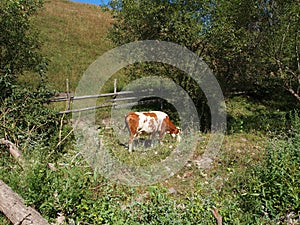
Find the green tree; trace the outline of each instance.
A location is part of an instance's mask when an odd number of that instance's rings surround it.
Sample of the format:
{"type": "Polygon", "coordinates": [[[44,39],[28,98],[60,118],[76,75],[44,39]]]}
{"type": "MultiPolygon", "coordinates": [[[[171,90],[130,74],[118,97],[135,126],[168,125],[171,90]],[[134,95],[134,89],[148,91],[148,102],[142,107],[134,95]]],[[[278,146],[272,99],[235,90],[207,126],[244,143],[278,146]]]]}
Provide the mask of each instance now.
{"type": "Polygon", "coordinates": [[[153,0],[155,1],[141,0],[137,1],[133,0],[116,0],[111,1],[111,5],[114,10],[111,11],[115,19],[110,34],[111,39],[118,45],[124,44],[130,42],[140,40],[155,40],[170,41],[185,46],[195,52],[203,48],[203,44],[201,38],[200,38],[206,28],[205,21],[205,17],[207,14],[208,0],[200,1],[196,0],[188,1],[176,0],[172,1],[166,0],[153,0]]]}
{"type": "Polygon", "coordinates": [[[43,0],[3,0],[0,4],[0,82],[0,95],[2,99],[10,95],[12,90],[12,86],[16,84],[17,78],[20,75],[25,71],[34,71],[42,74],[46,68],[46,62],[45,60],[38,51],[40,44],[37,31],[32,27],[31,20],[32,17],[43,4],[43,0]]]}
{"type": "MultiPolygon", "coordinates": [[[[152,39],[170,41],[184,46],[196,53],[205,60],[214,71],[226,93],[236,92],[255,93],[262,95],[267,92],[273,92],[282,89],[288,90],[296,99],[300,100],[300,89],[299,34],[299,1],[271,0],[219,0],[207,1],[195,0],[189,1],[175,0],[171,1],[165,0],[148,1],[144,0],[111,0],[112,11],[115,21],[109,37],[118,45],[138,40],[152,39]]],[[[186,86],[181,80],[180,85],[186,86]]],[[[177,76],[173,73],[172,77],[177,76]]]]}
{"type": "Polygon", "coordinates": [[[299,1],[292,1],[275,0],[271,1],[267,1],[264,7],[267,19],[265,21],[263,33],[266,38],[262,43],[261,50],[262,48],[262,57],[266,58],[266,61],[269,67],[270,75],[275,77],[287,91],[289,91],[300,103],[300,33],[299,29],[300,19],[299,1]]]}
{"type": "MultiPolygon", "coordinates": [[[[207,27],[206,18],[210,9],[209,1],[200,1],[196,0],[188,1],[176,0],[172,1],[164,0],[156,0],[152,1],[146,0],[117,0],[111,1],[112,13],[115,20],[109,34],[109,36],[116,45],[120,45],[131,42],[141,40],[156,40],[173,42],[183,46],[196,53],[200,56],[203,54],[206,45],[205,34],[207,27]]],[[[145,74],[152,75],[166,76],[172,79],[189,93],[200,113],[202,128],[209,126],[208,110],[206,106],[206,99],[204,95],[198,87],[196,83],[180,70],[168,65],[148,63],[133,66],[128,73],[132,79],[145,74]]]]}
{"type": "Polygon", "coordinates": [[[47,67],[46,60],[41,54],[39,50],[41,44],[39,40],[37,30],[33,28],[31,20],[35,14],[43,5],[43,0],[5,0],[0,2],[0,99],[0,138],[4,138],[13,142],[18,146],[22,146],[25,150],[28,146],[31,152],[35,146],[51,146],[54,142],[52,140],[56,138],[57,124],[57,118],[54,113],[50,108],[45,107],[45,101],[51,94],[45,80],[42,75],[36,87],[31,87],[25,86],[18,82],[18,77],[27,72],[32,72],[33,76],[37,74],[43,75],[47,67]]]}
{"type": "Polygon", "coordinates": [[[217,0],[215,10],[211,18],[211,28],[208,33],[209,44],[208,53],[209,60],[214,69],[222,79],[224,86],[231,91],[257,91],[262,92],[266,91],[271,92],[277,89],[286,89],[299,100],[299,93],[300,86],[299,73],[300,69],[299,56],[299,31],[298,26],[300,21],[299,14],[299,3],[295,1],[271,0],[251,0],[247,1],[243,0],[217,0]]]}

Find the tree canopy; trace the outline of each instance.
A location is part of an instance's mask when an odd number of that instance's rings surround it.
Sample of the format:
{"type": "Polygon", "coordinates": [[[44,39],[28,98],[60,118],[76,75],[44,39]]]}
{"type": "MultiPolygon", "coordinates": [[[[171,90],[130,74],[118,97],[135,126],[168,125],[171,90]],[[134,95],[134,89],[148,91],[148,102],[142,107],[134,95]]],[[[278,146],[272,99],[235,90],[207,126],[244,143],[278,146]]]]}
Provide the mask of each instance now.
{"type": "Polygon", "coordinates": [[[297,29],[300,22],[299,5],[296,1],[265,0],[235,1],[221,1],[217,3],[216,10],[212,18],[212,27],[209,31],[209,37],[211,46],[209,50],[211,58],[215,63],[215,70],[222,74],[228,86],[239,86],[241,90],[259,89],[285,88],[299,100],[300,77],[299,46],[299,29],[297,29]]]}
{"type": "MultiPolygon", "coordinates": [[[[194,52],[204,59],[209,66],[213,69],[226,93],[239,92],[261,92],[279,89],[286,90],[300,102],[300,86],[299,35],[298,25],[300,24],[299,5],[298,1],[272,0],[194,0],[190,1],[176,0],[156,0],[152,1],[142,0],[111,0],[112,14],[116,20],[109,34],[114,43],[119,45],[133,41],[151,39],[169,41],[182,45],[194,52]]],[[[177,76],[173,73],[172,77],[177,76]]]]}
{"type": "Polygon", "coordinates": [[[32,26],[31,19],[38,9],[42,7],[44,1],[40,0],[18,0],[14,1],[8,0],[3,0],[0,4],[0,31],[1,29],[0,38],[0,93],[3,98],[10,93],[12,85],[16,82],[16,78],[26,70],[33,70],[42,74],[45,69],[45,60],[38,51],[40,44],[38,39],[37,32],[32,26]]]}

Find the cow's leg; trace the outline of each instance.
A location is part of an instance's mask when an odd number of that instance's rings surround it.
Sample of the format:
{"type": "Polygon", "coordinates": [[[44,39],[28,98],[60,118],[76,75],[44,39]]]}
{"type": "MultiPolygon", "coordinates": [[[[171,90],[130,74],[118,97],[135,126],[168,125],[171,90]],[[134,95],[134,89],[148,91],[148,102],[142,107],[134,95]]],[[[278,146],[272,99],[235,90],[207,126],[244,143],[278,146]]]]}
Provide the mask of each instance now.
{"type": "Polygon", "coordinates": [[[155,145],[153,144],[155,140],[156,132],[152,132],[154,133],[151,133],[150,137],[151,147],[152,147],[155,145]]]}
{"type": "Polygon", "coordinates": [[[129,136],[129,141],[128,146],[130,154],[131,153],[133,149],[133,145],[134,139],[137,134],[136,132],[137,130],[138,122],[134,117],[130,116],[128,116],[125,120],[127,128],[128,128],[130,137],[129,136]]]}
{"type": "Polygon", "coordinates": [[[159,133],[159,143],[162,144],[163,144],[162,140],[166,131],[167,127],[165,120],[164,120],[161,125],[161,127],[159,133]]]}
{"type": "Polygon", "coordinates": [[[131,153],[133,149],[133,148],[134,134],[131,134],[129,140],[129,152],[131,153]]]}
{"type": "Polygon", "coordinates": [[[162,146],[163,143],[162,141],[164,134],[164,132],[160,131],[159,134],[159,142],[162,146]]]}

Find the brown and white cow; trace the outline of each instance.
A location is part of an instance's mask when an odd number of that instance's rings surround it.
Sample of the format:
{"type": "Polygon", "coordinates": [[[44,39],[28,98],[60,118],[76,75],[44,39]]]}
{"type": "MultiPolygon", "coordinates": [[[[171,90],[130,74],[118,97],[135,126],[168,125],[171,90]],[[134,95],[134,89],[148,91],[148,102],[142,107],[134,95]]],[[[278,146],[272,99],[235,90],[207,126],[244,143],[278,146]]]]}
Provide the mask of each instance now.
{"type": "Polygon", "coordinates": [[[178,143],[181,139],[180,134],[180,128],[176,127],[171,121],[169,117],[166,113],[159,111],[150,111],[148,112],[131,112],[126,115],[125,120],[126,127],[128,128],[130,134],[129,141],[129,152],[132,152],[133,142],[135,137],[139,137],[140,134],[145,133],[150,134],[150,138],[153,139],[158,132],[159,135],[160,144],[165,133],[169,133],[174,139],[177,135],[177,139],[178,143]]]}

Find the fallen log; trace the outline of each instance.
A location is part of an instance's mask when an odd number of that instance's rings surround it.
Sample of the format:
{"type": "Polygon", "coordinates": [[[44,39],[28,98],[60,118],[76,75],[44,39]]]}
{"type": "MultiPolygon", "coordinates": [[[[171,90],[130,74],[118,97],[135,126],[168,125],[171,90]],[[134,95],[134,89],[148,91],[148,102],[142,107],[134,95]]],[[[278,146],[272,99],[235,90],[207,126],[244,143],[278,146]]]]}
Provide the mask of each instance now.
{"type": "Polygon", "coordinates": [[[47,220],[46,220],[34,209],[25,205],[24,200],[20,197],[16,193],[12,191],[12,189],[1,180],[0,181],[0,211],[13,223],[11,224],[26,225],[50,225],[47,220]]]}

